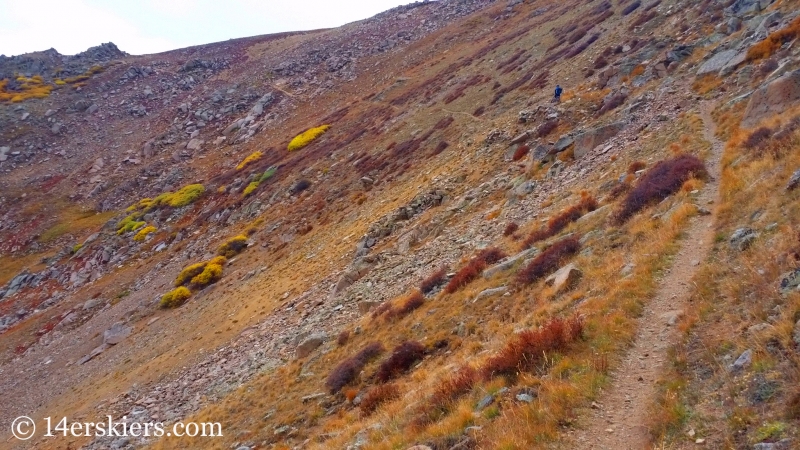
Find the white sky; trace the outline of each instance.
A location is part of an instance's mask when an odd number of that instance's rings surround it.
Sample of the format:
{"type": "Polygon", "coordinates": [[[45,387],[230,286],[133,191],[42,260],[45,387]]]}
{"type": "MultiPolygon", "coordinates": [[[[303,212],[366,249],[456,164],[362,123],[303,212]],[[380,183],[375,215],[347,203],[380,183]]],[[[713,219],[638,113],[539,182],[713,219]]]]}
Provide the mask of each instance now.
{"type": "Polygon", "coordinates": [[[413,2],[412,0],[67,0],[0,0],[0,53],[8,56],[54,48],[63,54],[72,55],[104,42],[113,42],[122,50],[132,54],[150,54],[200,44],[222,41],[235,38],[280,32],[334,27],[369,17],[396,6],[413,2]]]}

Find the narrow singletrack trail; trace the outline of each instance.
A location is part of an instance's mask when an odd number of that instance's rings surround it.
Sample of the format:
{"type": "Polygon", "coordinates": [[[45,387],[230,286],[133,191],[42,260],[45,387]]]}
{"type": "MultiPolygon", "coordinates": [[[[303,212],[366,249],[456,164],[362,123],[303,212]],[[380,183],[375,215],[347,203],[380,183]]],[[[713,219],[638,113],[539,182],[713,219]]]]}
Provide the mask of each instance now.
{"type": "MultiPolygon", "coordinates": [[[[675,256],[671,268],[659,281],[655,296],[646,302],[642,316],[638,320],[638,329],[632,346],[611,376],[611,385],[600,397],[595,408],[580,422],[576,431],[566,438],[564,448],[608,450],[638,450],[651,448],[651,436],[648,427],[648,413],[656,394],[656,383],[668,360],[668,349],[679,340],[679,333],[669,319],[683,314],[690,292],[690,284],[700,262],[704,260],[712,247],[714,235],[712,227],[714,214],[693,217],[681,240],[680,249],[675,256]]],[[[705,164],[711,177],[696,197],[697,205],[713,211],[716,204],[721,173],[720,164],[724,144],[715,137],[716,126],[711,117],[712,103],[700,105],[705,139],[712,144],[711,153],[705,164]]]]}

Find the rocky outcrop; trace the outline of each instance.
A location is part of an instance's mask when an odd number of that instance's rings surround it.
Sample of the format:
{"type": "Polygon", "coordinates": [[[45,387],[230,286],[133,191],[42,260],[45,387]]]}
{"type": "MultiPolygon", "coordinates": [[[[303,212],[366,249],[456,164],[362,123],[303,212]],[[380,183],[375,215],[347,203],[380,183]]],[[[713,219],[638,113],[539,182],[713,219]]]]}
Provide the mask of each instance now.
{"type": "Polygon", "coordinates": [[[753,127],[761,120],[775,114],[779,114],[800,101],[800,69],[786,74],[759,88],[751,95],[750,100],[744,114],[742,122],[742,127],[753,127]]]}
{"type": "Polygon", "coordinates": [[[625,128],[626,124],[623,122],[617,122],[593,129],[580,134],[575,137],[574,157],[578,158],[582,157],[597,146],[602,144],[615,136],[625,128]]]}

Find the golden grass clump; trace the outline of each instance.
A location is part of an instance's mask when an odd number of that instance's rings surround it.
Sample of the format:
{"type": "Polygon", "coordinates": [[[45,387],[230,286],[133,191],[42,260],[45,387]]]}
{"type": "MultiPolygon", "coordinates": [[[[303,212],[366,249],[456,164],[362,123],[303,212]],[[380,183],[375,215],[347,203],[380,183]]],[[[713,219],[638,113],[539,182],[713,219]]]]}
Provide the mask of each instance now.
{"type": "Polygon", "coordinates": [[[767,38],[749,48],[746,58],[748,62],[756,61],[762,59],[770,57],[782,47],[785,43],[790,42],[800,36],[800,17],[793,20],[787,27],[772,33],[767,36],[767,38]]]}
{"type": "Polygon", "coordinates": [[[218,248],[217,254],[225,257],[230,258],[237,255],[247,248],[247,236],[243,235],[237,235],[227,241],[222,245],[218,248]]]}
{"type": "Polygon", "coordinates": [[[135,231],[146,225],[146,222],[137,220],[143,215],[140,213],[135,213],[126,217],[120,221],[117,225],[117,234],[121,235],[127,232],[135,231]]]}
{"type": "Polygon", "coordinates": [[[0,80],[0,101],[9,101],[13,103],[17,103],[34,98],[45,98],[49,96],[54,86],[45,84],[40,76],[35,76],[31,78],[19,77],[16,81],[20,83],[19,90],[8,90],[8,79],[0,80]]]}
{"type": "Polygon", "coordinates": [[[258,181],[254,181],[249,183],[247,187],[244,189],[243,194],[245,197],[249,195],[257,189],[260,184],[258,181]]]}
{"type": "Polygon", "coordinates": [[[140,229],[138,233],[134,236],[133,240],[137,242],[141,242],[145,240],[149,234],[154,232],[158,229],[154,226],[147,226],[141,229],[140,229]]]}
{"type": "Polygon", "coordinates": [[[236,170],[241,170],[249,164],[258,160],[263,157],[263,153],[260,151],[255,151],[249,155],[237,165],[236,170]]]}
{"type": "Polygon", "coordinates": [[[331,125],[323,125],[309,129],[300,134],[291,140],[287,147],[288,151],[293,151],[301,149],[305,147],[315,140],[329,129],[331,125]]]}
{"type": "Polygon", "coordinates": [[[160,302],[160,308],[174,308],[179,306],[183,304],[191,295],[191,291],[187,288],[183,286],[180,286],[175,289],[163,295],[160,302]]]}
{"type": "Polygon", "coordinates": [[[223,271],[222,265],[208,262],[202,272],[195,276],[190,280],[190,284],[194,287],[204,287],[210,284],[213,284],[221,279],[223,271]]]}
{"type": "Polygon", "coordinates": [[[192,203],[201,197],[205,191],[205,189],[202,184],[191,184],[186,186],[185,186],[175,192],[169,192],[163,193],[154,199],[150,207],[163,205],[175,208],[186,206],[192,203]]]}
{"type": "Polygon", "coordinates": [[[182,270],[178,276],[175,281],[175,286],[181,286],[185,284],[191,280],[196,276],[203,272],[207,264],[206,262],[202,262],[189,265],[182,270]]]}

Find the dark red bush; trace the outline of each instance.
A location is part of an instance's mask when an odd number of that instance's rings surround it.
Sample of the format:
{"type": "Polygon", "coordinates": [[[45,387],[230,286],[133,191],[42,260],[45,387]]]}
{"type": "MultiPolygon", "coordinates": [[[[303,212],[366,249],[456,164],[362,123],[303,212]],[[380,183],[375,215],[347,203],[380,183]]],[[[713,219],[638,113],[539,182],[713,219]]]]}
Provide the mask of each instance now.
{"type": "Polygon", "coordinates": [[[513,161],[518,161],[523,158],[529,153],[530,149],[531,148],[526,145],[519,145],[515,151],[512,158],[513,161]]]}
{"type": "Polygon", "coordinates": [[[651,204],[659,202],[678,191],[685,181],[693,177],[706,177],[707,173],[704,163],[696,157],[691,155],[679,155],[677,157],[659,162],[645,172],[623,201],[621,207],[614,215],[615,222],[620,225],[642,209],[651,204]]]}
{"type": "Polygon", "coordinates": [[[378,356],[386,350],[380,342],[374,342],[367,345],[360,351],[351,357],[344,360],[337,366],[333,370],[329,375],[326,381],[326,385],[332,393],[336,393],[343,387],[353,381],[359,374],[367,363],[378,356]]]}
{"type": "Polygon", "coordinates": [[[375,375],[379,382],[384,383],[401,375],[405,372],[415,363],[423,358],[425,354],[425,348],[421,343],[414,341],[406,341],[396,347],[391,354],[379,367],[375,375]]]}
{"type": "Polygon", "coordinates": [[[483,106],[481,106],[477,108],[476,109],[473,113],[473,116],[478,117],[484,114],[485,112],[485,107],[483,106]]]}
{"type": "Polygon", "coordinates": [[[535,243],[546,239],[556,235],[569,225],[570,223],[574,222],[587,213],[593,211],[599,206],[593,195],[583,194],[581,200],[576,204],[568,208],[562,212],[550,218],[546,226],[531,233],[523,242],[522,249],[528,249],[535,243]]]}
{"type": "Polygon", "coordinates": [[[446,287],[444,292],[452,293],[476,279],[488,265],[496,263],[507,256],[504,252],[493,247],[482,250],[474,257],[460,270],[456,274],[450,281],[446,287]]]}
{"type": "Polygon", "coordinates": [[[398,319],[407,315],[424,304],[425,300],[421,291],[414,291],[409,296],[402,300],[397,307],[392,307],[387,313],[387,319],[398,319]]]}
{"type": "Polygon", "coordinates": [[[340,346],[344,346],[349,340],[350,335],[349,331],[345,330],[343,330],[338,336],[337,340],[337,344],[340,346]]]}
{"type": "Polygon", "coordinates": [[[420,288],[421,292],[426,295],[432,291],[437,287],[444,283],[446,277],[447,271],[447,267],[442,267],[430,275],[421,283],[420,288]]]}
{"type": "Polygon", "coordinates": [[[566,259],[570,258],[580,250],[581,246],[578,236],[570,236],[556,242],[541,253],[525,267],[518,272],[516,278],[516,282],[521,285],[530,284],[556,271],[566,259]]]}
{"type": "Polygon", "coordinates": [[[488,359],[481,369],[482,376],[487,380],[497,376],[507,376],[514,377],[521,372],[535,370],[547,357],[549,353],[565,350],[570,343],[575,341],[581,337],[583,330],[583,321],[577,316],[567,320],[555,318],[538,329],[525,331],[514,336],[498,354],[488,359]]]}
{"type": "Polygon", "coordinates": [[[509,222],[506,226],[503,233],[503,236],[509,236],[516,232],[519,228],[519,225],[514,222],[509,222]]]}

